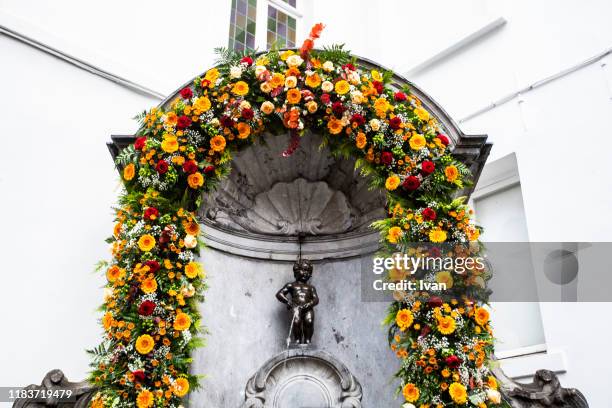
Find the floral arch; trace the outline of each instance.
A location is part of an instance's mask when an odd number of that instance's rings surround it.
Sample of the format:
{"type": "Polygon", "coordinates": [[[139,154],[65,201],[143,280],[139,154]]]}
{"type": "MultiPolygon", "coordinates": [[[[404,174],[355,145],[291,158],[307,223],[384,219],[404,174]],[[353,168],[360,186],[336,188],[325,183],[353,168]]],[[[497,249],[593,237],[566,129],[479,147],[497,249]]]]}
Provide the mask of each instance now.
{"type": "MultiPolygon", "coordinates": [[[[355,57],[339,46],[314,51],[313,44],[323,28],[317,24],[300,50],[273,50],[255,55],[241,55],[221,50],[219,64],[191,81],[157,107],[138,116],[141,126],[135,137],[115,136],[109,147],[121,172],[126,190],[120,195],[115,227],[110,242],[114,259],[100,264],[107,277],[102,322],[105,334],[103,342],[93,351],[91,381],[99,390],[92,400],[93,407],[128,405],[142,408],[180,405],[182,397],[199,385],[199,377],[189,372],[191,350],[203,345],[200,317],[197,306],[206,288],[206,277],[198,262],[200,226],[196,212],[205,194],[213,190],[231,169],[232,152],[257,142],[264,133],[291,133],[291,142],[283,154],[290,155],[298,148],[306,129],[318,132],[334,154],[354,158],[362,174],[369,176],[372,187],[386,190],[388,216],[372,225],[381,232],[381,251],[389,254],[406,249],[409,243],[476,243],[481,230],[470,221],[471,212],[460,197],[469,194],[472,180],[477,177],[490,150],[485,136],[466,136],[431,98],[405,79],[365,59],[355,57]]],[[[493,338],[487,310],[481,306],[486,300],[486,281],[490,276],[488,271],[474,269],[458,276],[441,270],[434,279],[450,282],[472,295],[449,299],[432,296],[417,299],[398,294],[384,322],[389,326],[389,344],[401,362],[397,375],[405,406],[487,406],[499,404],[501,398],[488,363],[493,349],[493,338]]]]}

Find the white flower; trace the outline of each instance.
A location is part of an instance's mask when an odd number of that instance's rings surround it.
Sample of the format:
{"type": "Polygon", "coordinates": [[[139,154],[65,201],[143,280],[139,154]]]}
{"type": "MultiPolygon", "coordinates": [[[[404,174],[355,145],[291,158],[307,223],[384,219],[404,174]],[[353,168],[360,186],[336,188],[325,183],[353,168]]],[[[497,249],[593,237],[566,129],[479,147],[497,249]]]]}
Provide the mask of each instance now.
{"type": "Polygon", "coordinates": [[[321,85],[322,90],[325,92],[330,92],[334,89],[334,85],[329,81],[324,81],[321,85]]]}
{"type": "Polygon", "coordinates": [[[187,234],[184,239],[184,244],[186,248],[195,248],[197,245],[197,239],[195,236],[188,234],[187,234]]]}
{"type": "Polygon", "coordinates": [[[294,76],[288,76],[285,80],[285,86],[288,88],[294,88],[297,84],[297,78],[294,76]]]}
{"type": "Polygon", "coordinates": [[[414,404],[410,403],[407,402],[402,405],[402,408],[416,408],[414,404]]]}
{"type": "Polygon", "coordinates": [[[302,64],[304,60],[298,55],[296,54],[289,56],[286,61],[286,62],[289,67],[297,67],[302,64]]]}
{"type": "Polygon", "coordinates": [[[258,77],[264,73],[267,69],[266,67],[262,65],[259,65],[255,67],[255,75],[258,77]]]}
{"type": "Polygon", "coordinates": [[[380,128],[380,121],[377,119],[374,119],[370,120],[369,124],[373,131],[378,131],[380,128]]]}
{"type": "Polygon", "coordinates": [[[251,104],[248,101],[244,100],[240,103],[240,108],[244,109],[248,109],[251,108],[251,104]]]}
{"type": "Polygon", "coordinates": [[[323,69],[327,72],[329,72],[333,70],[334,68],[334,66],[332,62],[330,61],[326,61],[322,66],[323,69]]]}
{"type": "Polygon", "coordinates": [[[348,79],[351,84],[356,85],[360,83],[361,81],[359,73],[355,71],[351,71],[348,75],[348,79]]]}
{"type": "Polygon", "coordinates": [[[238,66],[234,66],[230,68],[230,78],[235,79],[240,78],[242,74],[242,68],[238,66]]]}
{"type": "Polygon", "coordinates": [[[501,395],[499,391],[492,389],[488,388],[490,389],[487,389],[487,397],[492,403],[497,404],[501,403],[501,395]]]}
{"type": "Polygon", "coordinates": [[[103,293],[104,302],[108,302],[111,298],[113,295],[113,289],[111,288],[105,287],[103,293]]]}
{"type": "Polygon", "coordinates": [[[363,94],[359,91],[355,90],[357,91],[352,91],[350,95],[351,95],[351,99],[352,103],[356,104],[360,104],[363,103],[363,94]]]}

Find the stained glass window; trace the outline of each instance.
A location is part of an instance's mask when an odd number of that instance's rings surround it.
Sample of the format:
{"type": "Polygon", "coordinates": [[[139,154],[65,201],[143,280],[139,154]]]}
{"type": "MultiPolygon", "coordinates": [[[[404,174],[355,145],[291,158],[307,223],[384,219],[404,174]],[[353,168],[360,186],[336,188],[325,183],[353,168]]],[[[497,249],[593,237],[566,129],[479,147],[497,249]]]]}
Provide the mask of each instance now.
{"type": "MultiPolygon", "coordinates": [[[[267,48],[269,49],[276,41],[276,45],[280,48],[287,47],[295,47],[296,39],[296,19],[271,6],[268,6],[267,33],[267,48]]],[[[290,2],[288,3],[293,5],[296,1],[290,2]]]]}
{"type": "Polygon", "coordinates": [[[232,0],[229,37],[228,47],[240,51],[247,49],[250,50],[255,50],[256,12],[257,0],[232,0]]]}

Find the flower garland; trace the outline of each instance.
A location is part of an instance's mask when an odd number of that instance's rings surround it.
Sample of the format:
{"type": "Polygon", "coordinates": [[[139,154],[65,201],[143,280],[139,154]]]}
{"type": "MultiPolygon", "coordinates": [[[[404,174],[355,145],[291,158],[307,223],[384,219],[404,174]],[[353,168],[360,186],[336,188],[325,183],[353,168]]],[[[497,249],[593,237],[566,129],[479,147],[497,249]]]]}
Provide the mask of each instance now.
{"type": "MultiPolygon", "coordinates": [[[[223,50],[219,65],[198,78],[165,108],[154,108],[140,116],[141,126],[134,144],[123,150],[117,158],[126,190],[120,196],[111,243],[113,259],[100,265],[107,277],[102,321],[105,337],[101,345],[91,351],[93,369],[90,380],[99,388],[91,403],[94,408],[127,406],[140,408],[180,406],[182,397],[198,386],[199,378],[189,372],[191,350],[202,345],[202,326],[197,304],[204,300],[205,274],[197,261],[200,229],[196,214],[203,193],[210,192],[230,170],[232,152],[260,140],[264,132],[292,134],[291,142],[284,154],[289,156],[298,146],[305,129],[320,133],[333,152],[355,157],[363,175],[369,175],[373,187],[386,189],[389,206],[389,218],[376,223],[386,250],[396,251],[408,242],[476,242],[481,231],[470,222],[470,210],[452,195],[468,181],[470,171],[449,153],[449,140],[442,132],[436,120],[407,89],[395,92],[389,87],[391,72],[366,71],[355,66],[355,59],[340,46],[312,50],[324,26],[316,24],[299,52],[273,50],[254,57],[223,50]]],[[[446,302],[436,296],[424,301],[399,296],[389,310],[391,347],[402,360],[398,376],[405,406],[437,407],[469,404],[480,407],[499,402],[495,379],[488,374],[487,364],[493,346],[487,311],[466,297],[446,302]]],[[[479,270],[455,278],[455,286],[485,285],[486,276],[479,270]]],[[[441,272],[435,278],[448,282],[453,276],[441,272]]]]}

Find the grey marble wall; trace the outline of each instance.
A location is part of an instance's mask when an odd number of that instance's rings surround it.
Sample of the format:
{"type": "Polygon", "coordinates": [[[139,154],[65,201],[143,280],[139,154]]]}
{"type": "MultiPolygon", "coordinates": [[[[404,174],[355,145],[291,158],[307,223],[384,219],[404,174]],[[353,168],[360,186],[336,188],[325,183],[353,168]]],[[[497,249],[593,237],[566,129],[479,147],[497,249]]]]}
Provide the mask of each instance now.
{"type": "MultiPolygon", "coordinates": [[[[208,345],[194,353],[193,373],[207,375],[202,389],[191,394],[189,404],[193,407],[238,407],[244,400],[244,389],[248,380],[266,361],[284,350],[290,319],[286,308],[274,298],[277,290],[293,278],[291,263],[244,258],[208,248],[203,251],[201,260],[207,273],[210,287],[206,294],[207,299],[201,306],[203,321],[210,333],[207,339],[208,345]]],[[[392,375],[399,366],[398,359],[387,347],[385,330],[381,325],[387,304],[360,302],[360,258],[316,262],[312,283],[316,286],[321,302],[316,308],[315,346],[331,354],[346,365],[363,387],[363,403],[365,407],[380,407],[399,406],[402,402],[393,398],[395,385],[392,375]]]]}

